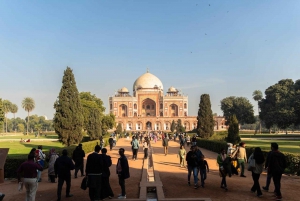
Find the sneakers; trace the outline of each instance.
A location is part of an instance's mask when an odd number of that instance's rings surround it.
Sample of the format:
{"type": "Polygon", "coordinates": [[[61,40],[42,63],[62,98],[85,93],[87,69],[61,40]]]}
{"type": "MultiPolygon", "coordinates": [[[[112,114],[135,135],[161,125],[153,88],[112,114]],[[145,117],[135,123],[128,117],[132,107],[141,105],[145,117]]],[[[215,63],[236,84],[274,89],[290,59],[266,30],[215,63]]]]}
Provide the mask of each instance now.
{"type": "Polygon", "coordinates": [[[261,194],[256,196],[260,198],[264,196],[261,194]]]}
{"type": "Polygon", "coordinates": [[[268,192],[269,189],[266,187],[262,187],[263,190],[268,192]]]}
{"type": "Polygon", "coordinates": [[[247,177],[244,175],[240,175],[240,177],[247,177]]]}
{"type": "Polygon", "coordinates": [[[282,196],[276,196],[275,199],[277,201],[281,201],[282,200],[282,196]]]}
{"type": "Polygon", "coordinates": [[[190,181],[188,181],[188,186],[191,186],[190,181]]]}
{"type": "Polygon", "coordinates": [[[194,187],[194,189],[198,189],[199,188],[198,184],[195,184],[194,187]]]}
{"type": "Polygon", "coordinates": [[[126,195],[124,196],[120,195],[119,194],[118,199],[126,199],[126,195]]]}

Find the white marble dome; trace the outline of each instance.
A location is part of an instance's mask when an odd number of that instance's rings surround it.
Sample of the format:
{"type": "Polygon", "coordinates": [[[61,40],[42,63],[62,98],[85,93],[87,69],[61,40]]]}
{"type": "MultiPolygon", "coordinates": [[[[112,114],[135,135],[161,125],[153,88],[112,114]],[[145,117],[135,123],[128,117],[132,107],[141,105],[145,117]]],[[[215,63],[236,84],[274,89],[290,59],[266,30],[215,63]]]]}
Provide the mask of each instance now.
{"type": "Polygon", "coordinates": [[[147,88],[153,88],[157,87],[162,90],[163,90],[163,85],[159,78],[158,78],[154,75],[148,72],[144,74],[137,78],[133,85],[133,91],[140,88],[142,89],[147,88]]]}
{"type": "Polygon", "coordinates": [[[124,94],[124,92],[128,93],[129,92],[127,88],[125,87],[124,87],[120,89],[119,92],[123,92],[124,94]]]}

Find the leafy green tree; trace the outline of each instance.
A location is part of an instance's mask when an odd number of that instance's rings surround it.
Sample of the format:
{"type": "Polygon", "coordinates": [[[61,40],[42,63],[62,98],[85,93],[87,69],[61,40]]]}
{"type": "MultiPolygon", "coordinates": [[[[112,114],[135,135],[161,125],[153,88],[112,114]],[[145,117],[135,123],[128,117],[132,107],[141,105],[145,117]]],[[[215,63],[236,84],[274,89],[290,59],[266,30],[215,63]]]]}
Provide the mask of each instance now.
{"type": "MultiPolygon", "coordinates": [[[[262,100],[263,96],[262,92],[259,90],[255,90],[252,95],[254,100],[258,102],[262,100]]],[[[261,135],[261,124],[259,121],[259,132],[261,135]]],[[[258,114],[259,112],[259,103],[258,105],[258,114]]]]}
{"type": "Polygon", "coordinates": [[[171,132],[174,132],[176,128],[176,124],[174,120],[173,120],[171,124],[171,129],[170,127],[171,132]]]}
{"type": "Polygon", "coordinates": [[[202,94],[200,98],[200,102],[199,107],[197,119],[198,120],[197,125],[197,134],[202,138],[208,138],[212,136],[213,135],[214,125],[215,124],[212,111],[211,109],[211,105],[210,98],[209,94],[202,94]]]}
{"type": "Polygon", "coordinates": [[[17,130],[20,132],[24,132],[25,131],[25,127],[24,124],[20,123],[17,125],[17,130]]]}
{"type": "Polygon", "coordinates": [[[101,126],[102,122],[101,123],[100,115],[99,111],[95,108],[90,112],[90,115],[88,119],[87,132],[87,133],[90,137],[91,140],[99,139],[102,134],[102,130],[101,126]]]}
{"type": "Polygon", "coordinates": [[[178,119],[176,125],[176,131],[179,132],[185,132],[185,128],[182,124],[182,123],[181,119],[178,119]]]}
{"type": "Polygon", "coordinates": [[[298,80],[296,80],[294,86],[295,93],[293,101],[293,103],[292,108],[293,106],[295,110],[296,118],[295,125],[300,125],[300,79],[298,80]]]}
{"type": "Polygon", "coordinates": [[[28,135],[29,121],[29,114],[35,107],[35,102],[32,98],[28,97],[26,97],[22,102],[22,108],[26,111],[28,112],[27,121],[27,130],[26,134],[28,135]]]}
{"type": "Polygon", "coordinates": [[[263,121],[268,129],[275,125],[281,129],[285,129],[297,122],[297,117],[295,107],[294,109],[295,103],[295,86],[293,80],[289,79],[284,79],[273,85],[267,88],[265,92],[265,98],[259,102],[259,106],[261,110],[259,114],[260,119],[263,121]]]}
{"type": "Polygon", "coordinates": [[[119,122],[117,126],[115,133],[116,131],[116,134],[121,134],[122,132],[122,126],[119,122]]]}
{"type": "Polygon", "coordinates": [[[239,134],[239,123],[235,115],[234,115],[230,117],[229,121],[228,136],[227,135],[226,141],[230,143],[235,144],[239,143],[241,140],[239,134]]]}
{"type": "Polygon", "coordinates": [[[244,97],[240,97],[230,96],[221,100],[221,108],[224,114],[226,120],[228,125],[228,122],[231,117],[231,116],[236,115],[236,117],[241,124],[251,124],[255,122],[253,105],[250,103],[248,99],[244,97]]]}
{"type": "Polygon", "coordinates": [[[81,142],[82,138],[83,123],[84,121],[82,113],[83,111],[82,106],[80,100],[79,93],[76,84],[75,78],[71,68],[67,67],[68,68],[64,71],[64,75],[62,81],[62,86],[58,98],[54,104],[55,113],[53,121],[53,126],[59,138],[59,141],[68,146],[77,143],[81,142]]]}
{"type": "Polygon", "coordinates": [[[110,113],[111,114],[108,114],[104,116],[103,115],[102,122],[102,131],[103,131],[102,133],[103,135],[106,134],[108,129],[110,129],[114,128],[116,124],[115,122],[115,118],[114,114],[110,113]]]}
{"type": "Polygon", "coordinates": [[[34,128],[38,133],[37,132],[38,136],[40,136],[40,133],[42,129],[42,125],[40,124],[36,124],[34,127],[34,128]]]}
{"type": "Polygon", "coordinates": [[[3,100],[3,110],[5,114],[5,131],[7,134],[7,126],[8,128],[7,123],[7,115],[10,111],[11,112],[12,103],[8,100],[3,100]]]}
{"type": "Polygon", "coordinates": [[[91,92],[80,92],[79,97],[80,95],[80,101],[83,108],[84,125],[83,126],[84,130],[88,130],[87,129],[89,122],[90,113],[95,109],[97,109],[99,113],[99,117],[101,120],[104,115],[105,108],[103,105],[103,101],[94,94],[92,96],[91,92]]]}
{"type": "Polygon", "coordinates": [[[3,102],[1,98],[0,97],[0,133],[4,128],[4,117],[3,102]]]}

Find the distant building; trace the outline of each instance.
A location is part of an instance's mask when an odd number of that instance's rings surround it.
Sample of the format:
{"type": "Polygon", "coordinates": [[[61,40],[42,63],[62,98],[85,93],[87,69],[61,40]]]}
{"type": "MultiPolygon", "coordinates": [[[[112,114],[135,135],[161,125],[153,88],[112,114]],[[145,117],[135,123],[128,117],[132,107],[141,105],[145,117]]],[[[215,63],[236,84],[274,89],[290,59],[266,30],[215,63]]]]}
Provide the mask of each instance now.
{"type": "MultiPolygon", "coordinates": [[[[147,72],[136,79],[133,85],[133,95],[130,95],[129,91],[126,87],[120,88],[115,95],[109,98],[109,111],[116,116],[116,123],[122,125],[122,129],[137,131],[144,130],[157,130],[170,131],[171,124],[174,119],[176,123],[178,119],[181,119],[182,124],[186,129],[186,131],[192,130],[197,127],[197,116],[188,116],[188,96],[185,96],[179,92],[173,85],[167,91],[165,95],[163,85],[159,78],[147,71],[147,72]]],[[[223,122],[221,118],[217,117],[217,122],[216,130],[223,128],[223,122]]]]}

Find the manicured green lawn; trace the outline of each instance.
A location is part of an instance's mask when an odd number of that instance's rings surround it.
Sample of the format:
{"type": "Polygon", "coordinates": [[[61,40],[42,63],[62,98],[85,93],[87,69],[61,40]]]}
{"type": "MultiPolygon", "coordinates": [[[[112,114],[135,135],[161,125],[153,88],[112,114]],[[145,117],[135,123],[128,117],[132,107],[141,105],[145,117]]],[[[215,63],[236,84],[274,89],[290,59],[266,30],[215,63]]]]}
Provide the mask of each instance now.
{"type": "Polygon", "coordinates": [[[14,156],[28,154],[32,148],[37,148],[39,144],[43,146],[43,151],[49,151],[49,149],[59,147],[64,147],[60,142],[56,141],[34,141],[27,143],[22,143],[18,141],[1,141],[0,139],[0,147],[3,148],[10,148],[8,154],[11,155],[16,155],[14,156]]]}
{"type": "Polygon", "coordinates": [[[259,147],[263,150],[267,151],[270,150],[270,146],[271,142],[274,142],[278,143],[279,147],[279,150],[283,152],[288,152],[296,154],[300,154],[300,139],[294,140],[290,139],[292,140],[266,140],[255,139],[251,140],[243,140],[241,141],[245,142],[247,147],[259,147]]]}
{"type": "Polygon", "coordinates": [[[287,134],[289,135],[283,134],[255,134],[257,135],[251,134],[240,134],[240,137],[243,138],[293,138],[297,137],[295,138],[300,138],[300,134],[287,134]]]}
{"type": "Polygon", "coordinates": [[[34,134],[26,135],[7,135],[3,134],[3,136],[1,133],[0,137],[0,141],[2,139],[22,139],[20,138],[25,139],[58,139],[58,136],[55,134],[48,134],[45,136],[46,135],[42,135],[37,137],[36,138],[34,134]]]}

